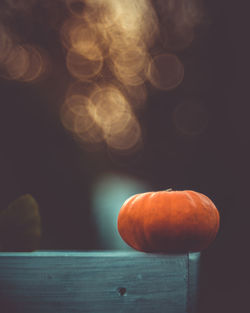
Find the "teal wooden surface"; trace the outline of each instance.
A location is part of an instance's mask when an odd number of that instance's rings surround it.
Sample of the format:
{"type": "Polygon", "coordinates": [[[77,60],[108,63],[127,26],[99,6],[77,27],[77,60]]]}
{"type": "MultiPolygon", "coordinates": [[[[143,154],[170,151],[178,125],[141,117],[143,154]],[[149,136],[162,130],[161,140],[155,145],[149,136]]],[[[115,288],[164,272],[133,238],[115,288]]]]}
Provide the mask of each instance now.
{"type": "Polygon", "coordinates": [[[197,291],[199,254],[166,255],[162,254],[153,254],[131,251],[66,252],[41,251],[29,253],[0,253],[0,313],[57,313],[85,312],[106,313],[133,312],[154,313],[195,313],[195,307],[197,291]]]}
{"type": "Polygon", "coordinates": [[[199,287],[200,277],[200,253],[191,253],[189,254],[188,255],[188,281],[187,292],[188,290],[187,299],[187,312],[190,313],[197,312],[198,306],[199,287]]]}

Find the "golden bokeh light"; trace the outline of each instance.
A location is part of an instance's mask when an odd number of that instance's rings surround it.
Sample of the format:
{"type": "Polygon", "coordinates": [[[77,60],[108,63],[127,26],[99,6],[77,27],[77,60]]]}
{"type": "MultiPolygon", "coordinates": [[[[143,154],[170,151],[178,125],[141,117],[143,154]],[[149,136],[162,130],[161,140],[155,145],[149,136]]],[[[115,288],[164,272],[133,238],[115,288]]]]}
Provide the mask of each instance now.
{"type": "Polygon", "coordinates": [[[99,127],[94,119],[94,108],[89,98],[83,95],[76,94],[70,96],[66,98],[64,103],[61,109],[61,121],[65,128],[71,132],[76,139],[82,143],[97,144],[103,141],[103,133],[101,128],[99,127]]]}
{"type": "Polygon", "coordinates": [[[75,79],[68,84],[68,87],[66,91],[66,98],[68,98],[75,95],[81,95],[88,98],[95,88],[96,90],[98,89],[98,85],[94,82],[90,81],[91,82],[83,82],[79,80],[75,79]]]}
{"type": "MultiPolygon", "coordinates": [[[[61,11],[57,13],[56,31],[60,26],[59,34],[65,56],[66,65],[70,79],[75,81],[70,83],[60,112],[62,124],[80,141],[90,144],[103,143],[110,149],[129,153],[136,150],[142,144],[142,128],[135,114],[140,114],[147,100],[149,82],[157,89],[168,91],[173,89],[180,85],[184,78],[184,67],[181,61],[172,51],[180,50],[188,46],[194,39],[195,29],[201,14],[195,0],[186,1],[164,0],[65,0],[61,11]]],[[[15,25],[8,25],[8,19],[0,24],[0,56],[1,76],[7,79],[20,81],[26,83],[35,82],[44,77],[49,68],[49,63],[48,55],[40,48],[27,43],[32,40],[43,45],[50,51],[50,42],[40,38],[33,38],[33,31],[26,30],[26,22],[20,31],[14,31],[15,25]]],[[[174,123],[181,132],[192,134],[200,133],[203,128],[195,119],[196,114],[200,116],[203,121],[203,127],[207,123],[205,111],[198,104],[190,103],[177,106],[173,114],[174,123]]],[[[23,1],[8,0],[9,10],[16,9],[23,11],[33,6],[36,11],[36,0],[23,1]]],[[[42,8],[46,10],[52,8],[46,3],[42,8]]]]}
{"type": "Polygon", "coordinates": [[[182,81],[184,77],[184,66],[176,55],[172,54],[161,54],[154,57],[150,63],[147,72],[147,77],[151,84],[157,88],[163,90],[170,90],[176,88],[182,81]]]}
{"type": "Polygon", "coordinates": [[[97,124],[102,128],[104,132],[108,131],[112,128],[114,132],[120,132],[125,126],[127,121],[132,113],[130,109],[130,106],[127,100],[121,92],[114,86],[106,86],[102,88],[99,88],[93,92],[90,98],[95,110],[94,113],[94,118],[97,124]]]}
{"type": "Polygon", "coordinates": [[[26,45],[13,45],[9,53],[5,58],[3,66],[4,72],[3,70],[2,76],[6,79],[14,80],[18,80],[24,82],[31,82],[36,81],[44,76],[44,75],[48,69],[48,60],[47,56],[44,51],[33,46],[25,44],[26,45]]]}
{"type": "Polygon", "coordinates": [[[7,1],[6,1],[8,5],[8,7],[11,11],[12,10],[27,11],[28,10],[32,7],[36,0],[27,0],[23,1],[13,0],[9,0],[7,1]]]}
{"type": "Polygon", "coordinates": [[[83,20],[75,18],[76,17],[71,17],[67,19],[66,19],[62,25],[60,31],[61,42],[62,44],[67,50],[72,48],[72,44],[71,35],[74,30],[75,29],[81,26],[83,28],[87,27],[83,20]]]}
{"type": "Polygon", "coordinates": [[[119,13],[117,9],[119,5],[120,0],[115,1],[113,0],[86,0],[85,3],[86,7],[85,8],[84,18],[91,24],[97,25],[97,26],[100,30],[103,29],[107,29],[115,24],[117,20],[119,17],[119,13]]]}
{"type": "Polygon", "coordinates": [[[105,139],[108,146],[110,148],[114,150],[128,154],[132,152],[135,152],[140,146],[142,142],[142,132],[141,127],[137,119],[133,116],[128,120],[128,121],[123,129],[119,132],[114,132],[112,128],[111,127],[110,131],[105,133],[105,139]]]}
{"type": "Polygon", "coordinates": [[[209,120],[209,116],[208,111],[204,104],[197,100],[188,100],[190,101],[185,100],[177,105],[173,113],[173,120],[176,127],[180,133],[187,135],[198,135],[202,133],[207,128],[209,120]]]}
{"type": "Polygon", "coordinates": [[[5,78],[10,79],[17,80],[22,78],[28,70],[29,68],[29,53],[27,49],[24,46],[20,45],[15,45],[11,50],[8,56],[5,61],[5,69],[6,73],[5,78]]]}
{"type": "Polygon", "coordinates": [[[65,0],[66,5],[71,14],[77,17],[82,17],[83,15],[85,4],[85,0],[65,0]]]}
{"type": "Polygon", "coordinates": [[[113,72],[117,79],[125,85],[135,86],[143,84],[146,80],[144,68],[148,66],[148,56],[145,47],[137,46],[124,47],[124,50],[117,52],[111,51],[110,55],[111,55],[112,60],[111,64],[111,68],[113,72]]]}
{"type": "Polygon", "coordinates": [[[148,47],[151,47],[159,31],[158,26],[158,21],[155,13],[149,1],[145,0],[135,1],[137,2],[131,0],[127,1],[118,1],[112,0],[113,4],[113,12],[115,12],[115,18],[113,18],[114,23],[109,27],[108,31],[107,38],[109,38],[111,49],[118,51],[123,51],[128,48],[132,46],[134,47],[141,43],[148,47]]]}
{"type": "MultiPolygon", "coordinates": [[[[91,123],[90,127],[86,130],[86,116],[84,119],[83,116],[78,115],[75,120],[75,133],[80,140],[84,143],[95,144],[99,144],[103,142],[103,132],[101,128],[95,123],[91,123]]],[[[91,121],[91,115],[90,115],[88,117],[91,121]]]]}
{"type": "Polygon", "coordinates": [[[61,119],[63,124],[65,128],[73,132],[75,132],[76,131],[75,126],[77,118],[80,117],[82,122],[81,131],[87,131],[94,123],[93,119],[91,117],[89,107],[89,99],[83,95],[79,95],[75,94],[77,95],[72,95],[66,98],[66,99],[61,109],[61,119]]]}
{"type": "Polygon", "coordinates": [[[82,42],[79,41],[74,50],[80,55],[87,59],[88,59],[91,61],[99,61],[100,64],[102,64],[104,59],[102,51],[99,46],[98,44],[94,43],[86,42],[82,41],[82,42]]]}
{"type": "Polygon", "coordinates": [[[154,1],[154,5],[158,14],[159,21],[160,27],[160,34],[161,40],[163,47],[169,51],[178,51],[182,50],[186,48],[191,44],[194,39],[194,31],[197,24],[201,21],[203,13],[202,5],[201,1],[193,0],[185,1],[167,0],[169,1],[162,0],[154,1]]]}
{"type": "Polygon", "coordinates": [[[101,70],[103,65],[103,61],[102,59],[96,60],[90,60],[77,53],[73,50],[69,50],[67,54],[66,61],[67,67],[69,71],[72,75],[73,76],[82,81],[89,81],[99,74],[101,70]]]}
{"type": "Polygon", "coordinates": [[[26,72],[20,77],[20,80],[24,82],[33,82],[42,79],[48,71],[49,66],[47,54],[43,50],[33,46],[27,45],[26,44],[25,48],[28,53],[29,57],[29,65],[26,72]]]}
{"type": "Polygon", "coordinates": [[[132,111],[129,102],[120,90],[114,85],[106,85],[102,86],[97,86],[91,93],[89,97],[79,94],[73,94],[67,97],[61,109],[61,121],[65,128],[72,132],[75,137],[83,143],[92,144],[98,144],[105,142],[111,149],[128,153],[136,148],[142,139],[141,128],[139,123],[132,111]]]}
{"type": "MultiPolygon", "coordinates": [[[[194,28],[192,5],[189,9],[182,3],[178,4],[171,0],[167,3],[160,1],[162,10],[156,13],[155,8],[159,8],[158,4],[153,3],[149,0],[66,0],[70,15],[61,28],[61,39],[66,51],[66,65],[70,74],[76,80],[70,86],[66,94],[67,100],[63,107],[62,120],[66,128],[70,130],[82,142],[90,144],[105,143],[109,149],[118,153],[132,153],[138,150],[142,145],[142,131],[141,126],[136,116],[145,106],[148,93],[146,81],[148,80],[155,88],[167,91],[171,90],[180,85],[184,77],[184,66],[175,54],[164,51],[164,47],[170,51],[187,45],[193,40],[194,28]],[[163,11],[168,13],[168,17],[164,17],[163,11]],[[69,105],[69,101],[73,101],[75,105],[69,105]],[[168,29],[163,29],[165,25],[168,29]],[[77,104],[82,102],[86,104],[77,104]]],[[[180,112],[174,115],[181,116],[180,112]]]]}
{"type": "MultiPolygon", "coordinates": [[[[93,126],[86,132],[81,132],[81,122],[82,124],[81,118],[78,117],[76,120],[76,126],[77,130],[79,127],[79,131],[75,134],[77,135],[77,140],[80,140],[82,144],[85,144],[92,145],[91,149],[95,149],[98,147],[97,145],[103,144],[104,140],[103,138],[103,134],[102,130],[97,124],[93,124],[93,126]]],[[[90,145],[89,148],[90,150],[90,145]]]]}
{"type": "Polygon", "coordinates": [[[194,28],[192,27],[185,27],[182,29],[176,29],[171,32],[167,27],[163,28],[162,28],[161,32],[163,39],[163,47],[169,51],[175,51],[173,52],[181,51],[185,49],[190,46],[194,39],[194,28]]]}
{"type": "Polygon", "coordinates": [[[134,110],[140,110],[145,108],[145,103],[147,99],[147,89],[144,83],[140,85],[136,86],[125,86],[125,91],[128,96],[130,100],[131,105],[134,110]]]}
{"type": "Polygon", "coordinates": [[[132,1],[134,0],[120,1],[122,0],[116,2],[116,10],[118,18],[116,22],[116,29],[120,30],[112,34],[116,40],[117,38],[116,33],[118,36],[120,31],[121,35],[133,40],[135,44],[139,40],[150,46],[155,36],[158,31],[158,24],[156,16],[154,11],[151,5],[150,1],[144,0],[132,1]]]}
{"type": "Polygon", "coordinates": [[[103,137],[109,147],[116,150],[127,151],[134,149],[141,139],[141,128],[139,123],[133,113],[131,109],[130,105],[128,101],[122,92],[115,86],[111,85],[108,86],[100,87],[96,90],[93,93],[90,97],[92,103],[94,107],[94,118],[96,122],[103,132],[103,137]]]}
{"type": "Polygon", "coordinates": [[[106,56],[107,50],[105,46],[105,42],[102,37],[101,33],[98,30],[95,25],[91,25],[87,23],[82,19],[70,18],[64,23],[61,30],[61,34],[62,42],[67,50],[73,51],[77,54],[81,55],[86,58],[92,60],[102,60],[106,56]]]}

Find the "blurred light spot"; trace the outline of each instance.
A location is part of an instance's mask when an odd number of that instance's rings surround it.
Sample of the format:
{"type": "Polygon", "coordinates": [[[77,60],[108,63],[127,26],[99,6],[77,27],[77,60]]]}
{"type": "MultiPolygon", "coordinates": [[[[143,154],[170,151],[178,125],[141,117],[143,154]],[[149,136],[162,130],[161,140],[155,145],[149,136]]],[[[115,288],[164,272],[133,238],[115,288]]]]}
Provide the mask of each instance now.
{"type": "Polygon", "coordinates": [[[109,173],[100,177],[99,177],[92,187],[92,201],[93,209],[92,214],[97,227],[97,231],[99,238],[101,249],[123,249],[127,250],[131,249],[121,238],[117,229],[117,220],[120,209],[126,199],[135,194],[145,192],[149,189],[146,183],[135,178],[119,174],[109,173]]]}
{"type": "Polygon", "coordinates": [[[9,1],[5,1],[7,2],[8,6],[10,9],[21,10],[26,10],[30,8],[35,4],[36,0],[27,0],[23,1],[17,0],[7,0],[9,1]]]}
{"type": "Polygon", "coordinates": [[[121,92],[117,88],[110,86],[111,87],[98,88],[90,97],[92,102],[95,109],[95,114],[94,118],[97,123],[104,131],[104,132],[112,130],[114,132],[118,132],[122,131],[126,124],[127,118],[128,120],[132,113],[129,104],[121,92]]]}
{"type": "Polygon", "coordinates": [[[68,19],[64,24],[61,30],[61,36],[64,46],[68,49],[70,49],[76,53],[83,56],[88,59],[93,60],[102,60],[104,57],[105,51],[102,51],[105,46],[105,44],[100,34],[96,28],[95,25],[91,25],[91,26],[82,20],[76,19],[68,19]]]}
{"type": "MultiPolygon", "coordinates": [[[[142,106],[146,99],[147,94],[143,85],[147,78],[146,76],[145,69],[150,67],[149,63],[150,59],[148,49],[152,46],[159,31],[158,19],[150,0],[140,0],[136,1],[130,0],[125,1],[119,0],[67,0],[66,5],[72,14],[70,18],[66,20],[61,29],[61,39],[64,46],[67,50],[66,63],[68,69],[72,76],[82,82],[90,82],[97,78],[98,80],[109,81],[116,79],[116,85],[119,81],[120,88],[132,102],[134,108],[142,106]],[[132,89],[126,87],[139,87],[132,89]]],[[[106,114],[102,113],[105,116],[100,123],[100,105],[95,105],[96,112],[95,119],[97,123],[104,133],[107,132],[107,128],[111,129],[110,122],[111,117],[106,118],[106,114]],[[106,119],[106,124],[102,121],[106,119]]],[[[130,110],[124,114],[125,120],[130,120],[130,110]]],[[[122,97],[118,96],[117,104],[122,97]]],[[[114,122],[111,128],[114,129],[114,122]]],[[[117,120],[116,125],[120,125],[117,120]]]]}
{"type": "Polygon", "coordinates": [[[94,30],[94,28],[90,28],[86,23],[79,23],[79,22],[75,25],[75,27],[71,29],[70,35],[70,39],[71,47],[79,54],[82,50],[82,55],[86,54],[89,48],[89,46],[91,46],[96,43],[97,36],[94,30]]]}
{"type": "Polygon", "coordinates": [[[114,25],[117,20],[119,17],[119,13],[117,9],[119,5],[120,0],[85,0],[86,8],[85,7],[84,17],[90,24],[94,24],[98,26],[101,31],[101,28],[106,29],[114,25]]]}
{"type": "Polygon", "coordinates": [[[93,82],[84,82],[77,80],[72,81],[74,82],[69,83],[68,88],[66,92],[66,97],[69,97],[73,95],[82,95],[86,97],[89,97],[91,92],[93,91],[93,89],[97,88],[97,85],[93,82]]]}
{"type": "Polygon", "coordinates": [[[29,82],[34,81],[41,78],[45,73],[48,68],[48,59],[46,55],[42,50],[30,45],[17,45],[13,46],[9,53],[5,58],[4,66],[3,67],[4,71],[2,74],[3,77],[7,79],[17,80],[25,82],[29,82]]]}
{"type": "Polygon", "coordinates": [[[25,48],[28,53],[29,57],[29,65],[26,72],[20,77],[21,82],[22,81],[27,82],[37,81],[37,80],[42,78],[48,70],[48,59],[44,51],[33,46],[30,46],[26,45],[25,48]]]}
{"type": "Polygon", "coordinates": [[[130,85],[134,86],[138,85],[143,84],[146,79],[144,71],[144,68],[148,66],[148,62],[147,53],[144,47],[136,46],[132,46],[128,47],[124,47],[126,48],[118,53],[111,52],[112,62],[112,68],[114,73],[118,80],[119,80],[125,85],[130,85]]]}
{"type": "Polygon", "coordinates": [[[20,45],[15,45],[12,49],[5,62],[6,76],[6,78],[17,80],[22,78],[28,70],[29,66],[29,53],[25,47],[20,45]]]}
{"type": "Polygon", "coordinates": [[[116,25],[120,32],[121,32],[128,38],[133,38],[135,44],[139,40],[143,40],[146,44],[150,45],[150,43],[154,37],[157,30],[157,21],[155,13],[149,1],[145,0],[132,1],[134,0],[120,1],[122,0],[116,2],[116,10],[118,13],[119,19],[117,19],[116,25]]]}
{"type": "Polygon", "coordinates": [[[77,136],[82,142],[82,143],[86,143],[94,145],[99,144],[103,142],[103,133],[101,128],[95,123],[91,123],[91,124],[87,131],[86,128],[86,117],[84,118],[81,116],[77,116],[75,120],[75,133],[77,136]]]}
{"type": "Polygon", "coordinates": [[[114,49],[121,50],[127,47],[131,48],[131,44],[134,46],[138,44],[139,42],[143,42],[147,47],[151,47],[153,43],[158,32],[158,21],[154,10],[151,5],[150,1],[144,0],[135,1],[131,0],[123,1],[117,1],[113,0],[113,12],[116,12],[116,17],[115,22],[112,27],[109,28],[109,37],[112,45],[114,49]]]}
{"type": "Polygon", "coordinates": [[[178,57],[172,54],[162,54],[153,58],[153,59],[148,68],[147,72],[147,76],[152,85],[159,89],[166,90],[170,90],[177,87],[182,81],[184,77],[184,69],[183,65],[178,58],[178,57]]]}
{"type": "Polygon", "coordinates": [[[162,29],[163,41],[164,48],[168,50],[169,51],[181,51],[187,48],[193,42],[194,38],[194,30],[195,29],[186,27],[187,28],[179,29],[175,29],[174,31],[170,32],[168,28],[164,28],[162,29]]]}
{"type": "Polygon", "coordinates": [[[126,86],[125,89],[126,92],[131,101],[130,102],[132,107],[136,110],[140,110],[144,108],[147,97],[147,90],[144,83],[140,85],[136,86],[126,86]]]}
{"type": "Polygon", "coordinates": [[[67,8],[68,8],[71,13],[72,14],[78,17],[82,17],[83,15],[84,10],[85,6],[85,0],[65,0],[67,8]]]}
{"type": "Polygon", "coordinates": [[[78,42],[78,43],[75,47],[75,51],[80,55],[81,55],[87,59],[95,61],[99,61],[100,64],[102,64],[103,60],[103,55],[101,50],[97,44],[95,43],[89,44],[83,41],[82,42],[78,42]]]}
{"type": "Polygon", "coordinates": [[[166,47],[170,50],[187,44],[192,40],[198,14],[193,0],[189,3],[182,1],[168,1],[158,0],[154,2],[147,0],[66,0],[66,4],[71,14],[61,28],[61,39],[66,51],[66,65],[70,74],[78,81],[71,84],[66,94],[68,100],[76,102],[77,96],[86,103],[84,107],[64,105],[62,111],[62,120],[65,126],[81,141],[88,144],[105,143],[108,150],[118,154],[132,154],[140,150],[143,144],[142,127],[135,115],[136,110],[142,109],[147,99],[147,90],[145,84],[146,79],[156,88],[167,91],[177,87],[184,79],[184,66],[176,55],[158,50],[158,54],[151,57],[150,52],[156,42],[166,47]]]}
{"type": "Polygon", "coordinates": [[[71,95],[71,96],[67,98],[62,106],[61,111],[61,119],[63,124],[65,128],[73,132],[75,131],[75,121],[77,116],[82,116],[80,117],[86,118],[84,123],[86,131],[90,126],[90,124],[94,122],[92,120],[88,118],[89,116],[87,107],[88,103],[88,98],[87,98],[82,95],[71,95]]]}
{"type": "Polygon", "coordinates": [[[141,127],[139,123],[135,117],[131,117],[127,122],[125,128],[121,129],[123,130],[119,132],[113,132],[111,127],[110,131],[105,133],[105,138],[108,146],[113,149],[128,154],[133,153],[138,149],[141,147],[142,139],[142,134],[141,127]]]}
{"type": "Polygon", "coordinates": [[[106,85],[102,86],[98,85],[93,91],[87,90],[88,97],[82,94],[80,88],[81,84],[76,83],[71,86],[71,90],[67,92],[67,96],[61,110],[61,120],[64,127],[70,131],[80,140],[84,143],[94,144],[98,143],[105,142],[109,148],[126,154],[134,153],[142,144],[142,134],[141,127],[132,110],[128,101],[122,92],[114,85],[106,85]],[[77,92],[74,95],[73,91],[77,92]]]}
{"type": "Polygon", "coordinates": [[[82,95],[72,95],[66,99],[61,110],[61,120],[64,127],[73,133],[77,138],[83,142],[94,143],[98,143],[103,141],[103,137],[102,130],[98,126],[93,118],[94,113],[93,112],[93,107],[89,99],[82,95]]]}
{"type": "MultiPolygon", "coordinates": [[[[83,19],[79,19],[72,17],[65,21],[61,28],[60,34],[62,43],[67,50],[73,50],[77,53],[82,55],[88,58],[92,59],[96,56],[92,56],[88,51],[93,47],[98,46],[98,50],[101,50],[104,55],[103,48],[105,47],[105,43],[100,32],[95,24],[91,25],[83,19]]],[[[99,53],[98,56],[99,59],[99,53]]]]}
{"type": "Polygon", "coordinates": [[[155,42],[155,41],[158,36],[160,32],[160,27],[157,15],[155,11],[151,1],[150,0],[148,1],[143,1],[145,2],[144,9],[142,12],[142,19],[143,21],[141,27],[141,35],[144,42],[147,46],[149,48],[153,46],[155,42]]]}
{"type": "Polygon", "coordinates": [[[103,132],[103,136],[108,146],[113,149],[120,150],[128,152],[135,148],[141,140],[141,129],[139,123],[133,114],[133,113],[127,100],[121,92],[121,91],[113,86],[107,86],[109,87],[100,88],[91,95],[90,98],[95,110],[94,113],[94,118],[96,122],[101,128],[103,132]]]}
{"type": "Polygon", "coordinates": [[[80,26],[84,28],[86,25],[86,23],[80,19],[77,19],[72,17],[65,20],[60,30],[60,33],[61,41],[63,45],[67,50],[72,48],[72,33],[73,33],[75,29],[79,28],[80,26]]]}
{"type": "Polygon", "coordinates": [[[13,44],[12,40],[10,35],[4,26],[0,24],[0,63],[4,63],[12,48],[13,44]]]}
{"type": "Polygon", "coordinates": [[[82,81],[88,81],[90,80],[100,73],[101,69],[102,69],[103,61],[102,59],[98,60],[90,60],[86,58],[72,50],[69,50],[68,52],[66,61],[67,67],[71,74],[75,77],[82,81]]]}
{"type": "Polygon", "coordinates": [[[202,15],[201,1],[193,0],[186,1],[180,0],[181,1],[171,0],[155,0],[154,5],[159,19],[160,29],[160,34],[161,40],[165,49],[169,51],[178,51],[184,49],[190,45],[194,38],[194,29],[196,25],[201,21],[202,15]]]}
{"type": "Polygon", "coordinates": [[[200,134],[205,130],[208,125],[209,118],[207,109],[206,108],[203,104],[197,101],[193,101],[189,100],[191,101],[186,101],[181,103],[177,106],[173,112],[173,120],[176,127],[181,133],[188,135],[196,135],[200,134]]]}

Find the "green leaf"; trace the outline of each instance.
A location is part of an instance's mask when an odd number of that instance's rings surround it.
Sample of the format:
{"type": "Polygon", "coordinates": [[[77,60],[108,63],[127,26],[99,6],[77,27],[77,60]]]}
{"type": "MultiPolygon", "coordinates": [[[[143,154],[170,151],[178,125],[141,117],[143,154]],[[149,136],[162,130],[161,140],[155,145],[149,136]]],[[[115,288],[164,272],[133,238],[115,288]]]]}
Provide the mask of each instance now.
{"type": "Polygon", "coordinates": [[[15,200],[16,201],[11,202],[7,209],[3,210],[0,214],[0,249],[3,251],[30,251],[38,249],[41,236],[41,221],[39,209],[38,205],[36,201],[30,194],[26,194],[15,200]]]}

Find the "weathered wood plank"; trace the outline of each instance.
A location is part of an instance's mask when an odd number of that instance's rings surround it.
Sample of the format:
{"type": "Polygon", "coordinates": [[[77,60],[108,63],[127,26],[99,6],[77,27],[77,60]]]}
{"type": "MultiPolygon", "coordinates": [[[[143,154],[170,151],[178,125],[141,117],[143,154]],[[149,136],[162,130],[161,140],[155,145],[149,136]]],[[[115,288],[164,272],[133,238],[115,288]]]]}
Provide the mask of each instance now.
{"type": "Polygon", "coordinates": [[[134,251],[122,252],[44,252],[22,253],[0,253],[0,313],[54,313],[58,312],[63,313],[93,312],[98,313],[140,312],[149,313],[182,313],[187,312],[187,307],[193,309],[195,286],[195,278],[190,277],[193,271],[188,275],[188,269],[196,266],[187,254],[181,255],[148,254],[134,251]]]}

